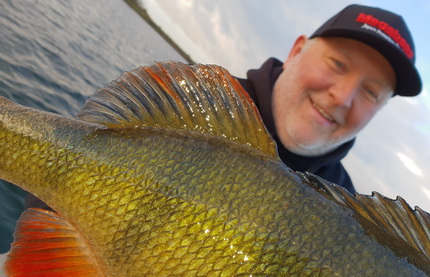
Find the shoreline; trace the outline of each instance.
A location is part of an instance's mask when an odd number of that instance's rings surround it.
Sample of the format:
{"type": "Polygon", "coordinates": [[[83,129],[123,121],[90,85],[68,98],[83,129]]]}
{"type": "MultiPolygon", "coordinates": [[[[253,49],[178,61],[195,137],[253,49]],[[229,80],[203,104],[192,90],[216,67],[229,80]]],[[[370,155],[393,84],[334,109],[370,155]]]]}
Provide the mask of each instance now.
{"type": "Polygon", "coordinates": [[[146,10],[139,5],[138,6],[137,0],[124,0],[135,12],[153,28],[161,37],[179,53],[187,62],[191,64],[195,64],[195,63],[188,54],[179,47],[151,18],[146,10]]]}

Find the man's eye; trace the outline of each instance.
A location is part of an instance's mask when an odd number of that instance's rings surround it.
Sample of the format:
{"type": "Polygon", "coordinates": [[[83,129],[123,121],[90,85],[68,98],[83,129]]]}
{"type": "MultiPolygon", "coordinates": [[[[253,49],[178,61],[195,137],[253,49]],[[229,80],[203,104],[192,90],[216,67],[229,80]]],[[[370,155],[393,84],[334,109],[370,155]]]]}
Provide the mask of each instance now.
{"type": "Polygon", "coordinates": [[[333,58],[331,59],[332,65],[336,68],[334,69],[342,73],[347,71],[347,68],[345,64],[339,60],[333,58]]]}
{"type": "Polygon", "coordinates": [[[379,102],[379,97],[377,93],[373,90],[369,88],[365,88],[364,90],[365,92],[367,97],[372,101],[376,103],[377,102],[379,102]]]}

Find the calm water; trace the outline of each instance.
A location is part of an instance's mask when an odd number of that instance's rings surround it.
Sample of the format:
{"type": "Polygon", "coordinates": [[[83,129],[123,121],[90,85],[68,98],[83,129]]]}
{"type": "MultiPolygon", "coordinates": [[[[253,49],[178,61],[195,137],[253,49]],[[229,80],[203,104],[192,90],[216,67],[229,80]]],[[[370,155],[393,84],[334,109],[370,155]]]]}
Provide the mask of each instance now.
{"type": "MultiPolygon", "coordinates": [[[[122,1],[82,0],[65,1],[51,0],[39,1],[1,0],[0,8],[0,95],[24,105],[65,115],[74,116],[87,97],[97,89],[117,77],[120,73],[154,61],[171,60],[185,61],[126,4],[122,1]]],[[[12,235],[16,221],[23,209],[25,192],[10,184],[0,180],[0,253],[6,252],[13,238],[12,235]]]]}

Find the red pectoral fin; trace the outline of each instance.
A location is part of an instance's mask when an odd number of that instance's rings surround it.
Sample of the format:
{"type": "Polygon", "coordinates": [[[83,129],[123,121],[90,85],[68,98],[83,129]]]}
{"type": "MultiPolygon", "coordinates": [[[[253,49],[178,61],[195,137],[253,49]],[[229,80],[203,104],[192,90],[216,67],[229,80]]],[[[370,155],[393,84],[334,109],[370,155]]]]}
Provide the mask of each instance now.
{"type": "Polygon", "coordinates": [[[19,220],[15,234],[15,239],[5,265],[5,270],[8,276],[97,276],[104,275],[93,253],[88,245],[76,229],[63,218],[56,213],[39,209],[29,209],[23,213],[19,220]]]}

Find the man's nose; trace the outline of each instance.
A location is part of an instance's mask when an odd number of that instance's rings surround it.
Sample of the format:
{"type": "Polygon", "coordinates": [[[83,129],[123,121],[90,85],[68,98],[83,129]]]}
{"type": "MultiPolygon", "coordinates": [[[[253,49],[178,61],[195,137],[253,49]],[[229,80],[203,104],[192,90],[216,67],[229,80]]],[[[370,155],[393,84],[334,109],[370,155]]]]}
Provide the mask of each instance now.
{"type": "Polygon", "coordinates": [[[346,81],[342,81],[338,82],[331,87],[329,91],[331,97],[333,102],[336,106],[347,108],[351,107],[352,104],[357,95],[359,88],[358,82],[356,82],[349,80],[344,80],[346,81]]]}

